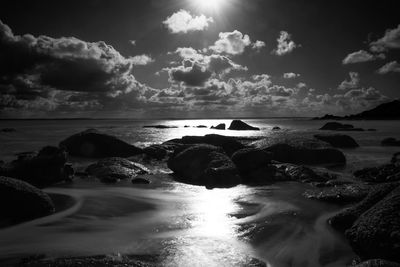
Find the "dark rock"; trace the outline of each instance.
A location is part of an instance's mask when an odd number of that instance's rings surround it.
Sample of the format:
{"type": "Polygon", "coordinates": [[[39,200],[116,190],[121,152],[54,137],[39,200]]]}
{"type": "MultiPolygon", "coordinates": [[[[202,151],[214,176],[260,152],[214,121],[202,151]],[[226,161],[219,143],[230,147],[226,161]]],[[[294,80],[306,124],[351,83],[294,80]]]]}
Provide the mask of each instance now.
{"type": "Polygon", "coordinates": [[[381,145],[384,146],[400,146],[400,140],[398,140],[394,138],[387,138],[383,140],[382,139],[381,145]]]}
{"type": "Polygon", "coordinates": [[[388,195],[392,191],[400,185],[397,183],[389,183],[375,186],[371,188],[366,197],[359,203],[338,213],[329,219],[329,222],[333,228],[343,233],[352,226],[355,221],[365,212],[388,195]]]}
{"type": "Polygon", "coordinates": [[[303,182],[325,182],[332,177],[325,175],[321,175],[316,173],[315,171],[308,167],[304,166],[300,166],[289,164],[281,164],[280,166],[279,164],[279,169],[283,171],[283,172],[289,180],[303,182]]]}
{"type": "Polygon", "coordinates": [[[0,214],[1,212],[0,226],[5,226],[28,220],[48,215],[54,213],[55,209],[53,203],[49,197],[49,196],[39,189],[25,182],[12,178],[0,176],[0,214]]]}
{"type": "Polygon", "coordinates": [[[6,132],[8,133],[12,132],[16,132],[16,129],[14,128],[4,128],[0,130],[2,131],[0,132],[6,132]]]}
{"type": "Polygon", "coordinates": [[[120,180],[130,179],[135,177],[140,174],[145,174],[149,173],[149,170],[141,164],[133,162],[123,158],[118,158],[114,157],[112,158],[107,158],[103,159],[98,162],[87,167],[86,172],[91,175],[96,177],[105,183],[114,183],[120,180]]]}
{"type": "Polygon", "coordinates": [[[359,147],[358,143],[351,137],[346,135],[336,134],[334,135],[314,135],[314,137],[320,140],[324,141],[328,143],[334,147],[341,148],[352,148],[359,147]]]}
{"type": "Polygon", "coordinates": [[[163,129],[178,128],[177,126],[160,125],[146,125],[142,127],[144,128],[148,128],[163,129]]]}
{"type": "Polygon", "coordinates": [[[209,128],[207,126],[203,125],[200,125],[196,126],[196,128],[209,128]]]}
{"type": "Polygon", "coordinates": [[[238,185],[241,181],[236,167],[227,155],[225,155],[222,149],[211,145],[196,145],[184,150],[168,160],[168,166],[175,174],[177,180],[185,183],[197,185],[203,185],[209,188],[224,187],[232,187],[238,185]]]}
{"type": "Polygon", "coordinates": [[[209,134],[211,135],[199,136],[184,136],[183,138],[170,140],[164,143],[163,145],[166,144],[184,144],[188,145],[197,144],[207,144],[219,147],[222,147],[225,152],[230,156],[231,155],[235,152],[239,150],[244,148],[244,145],[242,144],[234,138],[233,137],[221,136],[223,135],[209,134]]]}
{"type": "Polygon", "coordinates": [[[324,126],[320,128],[320,130],[324,130],[341,131],[363,131],[362,129],[358,128],[354,128],[354,126],[349,124],[344,124],[337,122],[329,122],[324,125],[324,126]]]}
{"type": "Polygon", "coordinates": [[[148,184],[152,183],[148,180],[143,178],[136,178],[131,180],[132,184],[148,184]]]}
{"type": "Polygon", "coordinates": [[[307,190],[304,194],[307,198],[319,200],[337,204],[343,204],[354,203],[363,199],[368,193],[369,187],[365,185],[359,184],[347,184],[349,185],[344,185],[325,188],[321,189],[317,189],[307,190]]]}
{"type": "Polygon", "coordinates": [[[392,156],[391,161],[392,164],[396,164],[400,163],[400,158],[399,160],[400,154],[400,152],[397,152],[392,156]]]}
{"type": "Polygon", "coordinates": [[[367,129],[367,131],[371,131],[374,132],[378,130],[375,129],[369,128],[371,129],[367,129]]]}
{"type": "Polygon", "coordinates": [[[281,162],[297,164],[330,164],[341,165],[346,163],[346,159],[343,153],[337,149],[329,148],[323,148],[315,147],[311,144],[306,143],[300,144],[295,144],[279,143],[269,147],[264,150],[272,153],[272,159],[281,162]]]}
{"type": "Polygon", "coordinates": [[[281,128],[277,126],[275,127],[273,127],[272,130],[277,131],[277,130],[281,130],[281,128]]]}
{"type": "Polygon", "coordinates": [[[132,156],[143,153],[142,149],[138,148],[127,143],[112,136],[101,133],[94,129],[90,129],[83,132],[74,135],[66,139],[60,143],[60,147],[62,147],[66,149],[70,155],[74,156],[83,157],[95,158],[110,157],[127,157],[132,156]]]}
{"type": "Polygon", "coordinates": [[[396,261],[400,261],[400,187],[397,187],[392,191],[388,195],[365,212],[357,219],[351,228],[347,230],[345,234],[354,250],[363,260],[380,258],[381,259],[396,261]]]}
{"type": "Polygon", "coordinates": [[[379,183],[386,182],[391,182],[400,180],[400,165],[392,163],[376,167],[366,168],[354,172],[354,176],[364,181],[369,182],[379,183]]]}
{"type": "Polygon", "coordinates": [[[168,153],[168,151],[166,147],[162,145],[152,145],[143,149],[143,152],[150,157],[153,158],[160,160],[166,157],[168,153]]]}
{"type": "Polygon", "coordinates": [[[400,264],[395,262],[379,259],[374,259],[370,260],[360,263],[356,265],[353,266],[355,267],[400,267],[400,264]]]}
{"type": "Polygon", "coordinates": [[[230,125],[228,129],[231,130],[260,130],[259,128],[251,126],[244,122],[240,120],[233,120],[230,125]]]}
{"type": "Polygon", "coordinates": [[[9,163],[0,166],[0,175],[6,176],[22,180],[39,187],[42,187],[54,184],[68,179],[73,173],[72,167],[66,164],[67,155],[65,151],[56,147],[51,147],[49,146],[42,149],[38,152],[20,153],[17,159],[9,163]]]}
{"type": "Polygon", "coordinates": [[[254,170],[267,165],[271,162],[272,157],[271,153],[266,152],[260,149],[250,148],[245,148],[235,152],[232,156],[232,161],[234,162],[238,169],[240,173],[247,173],[254,170]]]}
{"type": "Polygon", "coordinates": [[[211,129],[221,130],[225,130],[226,129],[226,125],[223,123],[221,124],[216,125],[218,126],[212,126],[211,129]]]}

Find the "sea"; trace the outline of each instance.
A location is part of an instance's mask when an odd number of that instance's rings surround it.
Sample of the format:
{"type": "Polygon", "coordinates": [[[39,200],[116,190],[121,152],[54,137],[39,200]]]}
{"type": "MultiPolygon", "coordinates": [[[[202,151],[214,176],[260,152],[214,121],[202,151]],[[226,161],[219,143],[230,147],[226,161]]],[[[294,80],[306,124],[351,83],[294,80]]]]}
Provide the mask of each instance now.
{"type": "MultiPolygon", "coordinates": [[[[127,181],[122,181],[114,185],[105,185],[91,178],[76,179],[71,183],[57,185],[43,190],[55,199],[57,210],[56,214],[10,227],[0,229],[0,264],[36,255],[51,258],[105,255],[117,260],[125,255],[156,255],[161,266],[252,266],[255,258],[272,267],[307,266],[344,266],[351,263],[356,256],[342,235],[334,231],[327,223],[328,218],[345,207],[305,198],[303,194],[306,190],[311,189],[310,185],[292,182],[284,182],[266,186],[250,187],[242,185],[233,188],[208,190],[203,187],[184,184],[173,181],[166,164],[155,161],[140,161],[154,173],[146,177],[153,182],[149,185],[134,185],[127,181]]],[[[310,136],[322,132],[318,129],[326,122],[312,120],[308,118],[264,118],[243,120],[253,126],[259,127],[261,131],[247,131],[213,130],[209,128],[221,123],[230,124],[231,119],[189,120],[140,120],[118,119],[86,120],[0,120],[0,128],[15,128],[16,132],[0,132],[0,160],[7,161],[14,159],[17,153],[37,150],[48,145],[55,145],[73,134],[92,128],[117,137],[133,145],[144,147],[189,135],[221,134],[221,135],[258,138],[273,138],[277,136],[310,136]],[[172,127],[163,129],[145,128],[152,125],[162,125],[172,127]],[[281,127],[277,132],[273,127],[281,127]]],[[[329,170],[344,176],[350,176],[355,170],[387,163],[398,148],[381,146],[379,142],[388,137],[400,138],[400,124],[395,121],[345,121],[358,128],[373,129],[377,131],[345,132],[359,142],[360,148],[343,150],[347,160],[346,166],[329,170]]],[[[93,161],[85,159],[73,158],[74,168],[82,170],[93,161]]]]}

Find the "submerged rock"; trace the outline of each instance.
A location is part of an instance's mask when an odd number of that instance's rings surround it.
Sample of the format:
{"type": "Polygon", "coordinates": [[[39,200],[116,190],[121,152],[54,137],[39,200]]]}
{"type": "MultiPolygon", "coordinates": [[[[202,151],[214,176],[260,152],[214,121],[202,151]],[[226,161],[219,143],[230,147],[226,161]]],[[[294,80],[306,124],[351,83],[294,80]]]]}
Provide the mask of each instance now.
{"type": "Polygon", "coordinates": [[[334,135],[314,135],[314,137],[318,139],[328,143],[334,147],[341,148],[354,148],[359,147],[358,143],[351,137],[347,135],[344,135],[336,134],[334,135]]]}
{"type": "Polygon", "coordinates": [[[140,174],[146,174],[150,172],[147,168],[142,165],[123,158],[112,157],[114,158],[106,158],[99,161],[98,162],[87,167],[86,171],[88,174],[96,177],[105,183],[115,183],[121,180],[131,179],[135,177],[140,174]]]}
{"type": "Polygon", "coordinates": [[[346,236],[354,250],[363,260],[370,259],[377,259],[377,258],[395,261],[400,261],[400,187],[397,187],[393,190],[385,197],[374,205],[360,216],[354,223],[351,228],[346,231],[346,236]]]}
{"type": "Polygon", "coordinates": [[[281,128],[277,126],[276,126],[272,128],[273,131],[277,131],[282,129],[281,128]]]}
{"type": "Polygon", "coordinates": [[[381,145],[384,146],[400,146],[400,140],[398,140],[394,138],[387,138],[383,140],[382,139],[381,145]]]}
{"type": "Polygon", "coordinates": [[[127,143],[113,136],[105,134],[93,129],[90,129],[85,131],[71,136],[60,143],[60,147],[65,148],[70,155],[80,157],[98,158],[107,157],[127,157],[132,156],[143,153],[143,150],[127,143]]]}
{"type": "Polygon", "coordinates": [[[307,190],[304,194],[307,198],[339,204],[343,204],[354,203],[361,200],[368,194],[369,186],[364,185],[360,184],[345,184],[347,185],[342,185],[331,187],[321,189],[317,189],[307,190]]]}
{"type": "Polygon", "coordinates": [[[240,120],[233,120],[230,125],[228,129],[231,130],[254,130],[259,131],[260,129],[256,127],[251,126],[244,122],[240,120]]]}
{"type": "Polygon", "coordinates": [[[0,214],[1,212],[0,226],[4,226],[48,215],[54,213],[55,209],[52,201],[48,195],[39,189],[23,181],[7,177],[0,176],[0,214]]]}
{"type": "Polygon", "coordinates": [[[324,125],[324,126],[320,128],[320,130],[324,130],[341,131],[364,131],[363,129],[359,128],[354,128],[354,126],[349,124],[344,124],[337,122],[329,122],[324,125]]]}
{"type": "Polygon", "coordinates": [[[0,168],[0,175],[2,175],[22,180],[39,187],[47,186],[69,179],[73,174],[73,170],[71,166],[66,164],[67,155],[65,151],[56,147],[47,146],[43,148],[38,152],[20,153],[17,159],[9,163],[3,164],[0,168]]]}
{"type": "Polygon", "coordinates": [[[142,127],[145,128],[150,128],[161,129],[165,129],[178,128],[177,126],[161,125],[146,125],[142,127]]]}
{"type": "Polygon", "coordinates": [[[225,154],[221,148],[209,145],[196,145],[184,150],[168,160],[168,166],[175,174],[178,181],[196,185],[203,185],[209,188],[214,188],[219,187],[223,188],[228,187],[232,187],[238,185],[241,181],[236,167],[229,157],[225,154]]]}
{"type": "Polygon", "coordinates": [[[212,126],[211,129],[221,130],[225,130],[226,129],[226,125],[223,123],[221,124],[216,125],[218,126],[212,126]]]}
{"type": "Polygon", "coordinates": [[[245,146],[234,138],[232,137],[225,136],[213,134],[209,134],[211,135],[199,136],[184,136],[183,138],[170,140],[164,143],[163,145],[168,144],[184,144],[188,145],[199,144],[206,144],[215,146],[223,148],[223,149],[228,155],[232,155],[235,152],[239,150],[244,148],[245,146]]]}

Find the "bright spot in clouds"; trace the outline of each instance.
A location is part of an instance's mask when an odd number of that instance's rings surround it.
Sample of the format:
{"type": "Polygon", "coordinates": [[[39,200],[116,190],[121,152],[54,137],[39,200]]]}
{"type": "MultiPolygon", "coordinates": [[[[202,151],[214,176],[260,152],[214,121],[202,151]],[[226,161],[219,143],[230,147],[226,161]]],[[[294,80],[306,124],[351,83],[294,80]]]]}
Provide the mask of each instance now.
{"type": "Polygon", "coordinates": [[[190,0],[195,7],[202,10],[213,10],[215,11],[222,7],[228,0],[190,0]]]}

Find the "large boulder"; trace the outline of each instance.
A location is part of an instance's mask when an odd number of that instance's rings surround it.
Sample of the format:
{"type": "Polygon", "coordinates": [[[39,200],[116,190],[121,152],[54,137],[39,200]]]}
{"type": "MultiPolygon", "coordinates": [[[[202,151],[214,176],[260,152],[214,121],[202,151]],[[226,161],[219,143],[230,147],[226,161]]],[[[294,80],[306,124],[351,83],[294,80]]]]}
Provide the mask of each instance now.
{"type": "Polygon", "coordinates": [[[5,226],[32,219],[48,215],[54,213],[55,209],[52,201],[48,195],[39,189],[23,181],[7,177],[0,176],[0,214],[1,212],[0,227],[5,226]]]}
{"type": "Polygon", "coordinates": [[[314,135],[314,137],[320,140],[328,143],[334,147],[341,148],[354,148],[359,147],[358,143],[351,137],[347,135],[336,134],[334,135],[323,135],[317,134],[319,135],[314,135]]]}
{"type": "Polygon", "coordinates": [[[236,166],[234,164],[221,148],[209,145],[195,145],[184,150],[168,160],[168,166],[175,174],[175,178],[179,181],[190,184],[199,185],[203,185],[209,188],[215,188],[217,187],[222,188],[235,186],[241,183],[236,166]]]}
{"type": "Polygon", "coordinates": [[[256,127],[251,126],[244,122],[240,120],[233,120],[230,125],[228,129],[231,130],[254,130],[259,131],[260,129],[256,127]]]}
{"type": "Polygon", "coordinates": [[[381,259],[390,260],[400,262],[400,187],[397,187],[392,191],[388,195],[365,212],[355,221],[351,228],[346,231],[346,236],[354,250],[363,260],[380,258],[381,259]]]}
{"type": "Polygon", "coordinates": [[[337,122],[329,122],[324,125],[324,126],[320,128],[320,130],[324,130],[341,131],[364,131],[364,130],[360,128],[356,128],[352,125],[348,124],[344,124],[337,122]]]}
{"type": "Polygon", "coordinates": [[[235,152],[232,156],[232,160],[235,164],[241,176],[243,183],[248,184],[258,185],[263,184],[267,184],[275,181],[277,177],[277,171],[276,167],[270,164],[271,162],[272,156],[271,154],[260,149],[250,148],[245,148],[235,152]]]}
{"type": "Polygon", "coordinates": [[[206,144],[214,146],[221,147],[229,156],[233,154],[235,152],[239,150],[244,148],[245,146],[234,138],[232,137],[225,136],[214,134],[208,134],[210,135],[200,136],[184,136],[183,138],[170,140],[164,143],[163,145],[168,144],[183,144],[187,145],[200,144],[206,144]]]}
{"type": "Polygon", "coordinates": [[[381,145],[384,146],[400,146],[400,140],[398,140],[394,138],[385,138],[385,139],[381,141],[381,145]]]}
{"type": "Polygon", "coordinates": [[[66,164],[67,155],[65,151],[56,147],[47,146],[43,148],[38,152],[21,153],[16,160],[5,164],[0,167],[0,175],[2,175],[22,180],[39,187],[43,187],[69,179],[72,174],[73,176],[73,170],[70,166],[66,164]]]}
{"type": "Polygon", "coordinates": [[[344,153],[336,149],[330,148],[318,148],[310,147],[306,145],[300,145],[283,143],[279,143],[271,146],[265,149],[265,151],[272,153],[272,158],[277,161],[286,163],[301,164],[329,164],[342,165],[346,163],[346,159],[344,153]]]}
{"type": "Polygon", "coordinates": [[[94,158],[113,157],[127,157],[132,156],[143,153],[143,150],[127,143],[113,136],[108,135],[100,132],[94,129],[90,129],[71,136],[60,143],[60,147],[65,148],[71,156],[94,158]]]}
{"type": "Polygon", "coordinates": [[[101,180],[102,182],[107,183],[115,183],[121,180],[131,179],[135,177],[140,174],[146,174],[150,172],[147,168],[142,165],[123,158],[111,157],[113,158],[108,158],[102,159],[96,163],[91,165],[87,167],[86,171],[89,175],[94,176],[101,180]]]}

